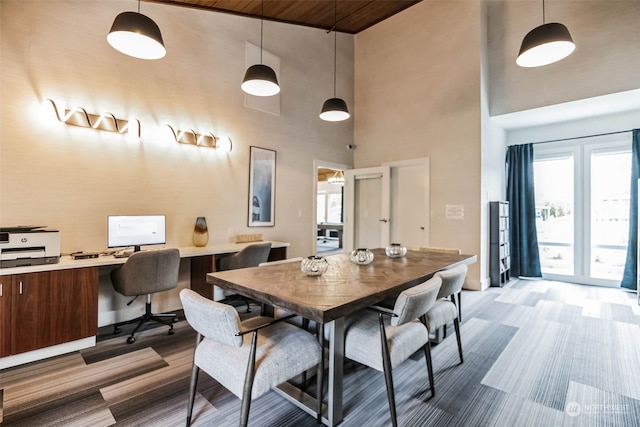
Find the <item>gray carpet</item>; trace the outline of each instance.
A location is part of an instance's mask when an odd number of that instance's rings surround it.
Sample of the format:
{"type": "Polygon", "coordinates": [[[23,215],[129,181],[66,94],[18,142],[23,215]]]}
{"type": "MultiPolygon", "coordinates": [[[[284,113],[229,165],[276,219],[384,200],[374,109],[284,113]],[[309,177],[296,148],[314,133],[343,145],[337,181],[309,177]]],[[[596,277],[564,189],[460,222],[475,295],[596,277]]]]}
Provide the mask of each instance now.
{"type": "MultiPolygon", "coordinates": [[[[418,353],[393,371],[399,422],[402,426],[640,426],[640,311],[635,294],[617,290],[541,281],[516,281],[503,288],[494,288],[481,292],[464,291],[462,333],[465,362],[459,365],[455,337],[449,336],[433,348],[436,396],[430,399],[424,358],[418,353]]],[[[0,372],[0,420],[3,426],[184,426],[192,354],[195,336],[188,324],[183,321],[176,324],[176,335],[168,336],[165,328],[149,329],[140,334],[133,346],[125,343],[126,336],[101,335],[97,347],[0,372]]],[[[383,374],[353,363],[347,363],[345,371],[344,389],[345,417],[342,426],[385,426],[390,425],[383,374]]],[[[236,426],[239,420],[240,400],[202,373],[196,400],[193,425],[236,426]]],[[[271,391],[252,403],[250,426],[317,426],[314,419],[271,391]]]]}

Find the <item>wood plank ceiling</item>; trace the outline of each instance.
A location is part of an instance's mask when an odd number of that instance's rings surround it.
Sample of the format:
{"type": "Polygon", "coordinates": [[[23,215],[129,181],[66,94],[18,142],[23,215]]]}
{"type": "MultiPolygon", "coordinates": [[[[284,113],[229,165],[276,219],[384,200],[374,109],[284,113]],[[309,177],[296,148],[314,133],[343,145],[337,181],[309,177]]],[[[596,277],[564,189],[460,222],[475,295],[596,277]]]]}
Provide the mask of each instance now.
{"type": "MultiPolygon", "coordinates": [[[[336,0],[336,6],[337,23],[334,30],[340,32],[354,34],[358,33],[421,1],[422,0],[336,0]]],[[[328,31],[334,29],[334,0],[264,0],[264,19],[274,21],[323,29],[328,31]]],[[[143,0],[149,2],[188,7],[252,17],[261,18],[262,3],[260,0],[143,0]]]]}

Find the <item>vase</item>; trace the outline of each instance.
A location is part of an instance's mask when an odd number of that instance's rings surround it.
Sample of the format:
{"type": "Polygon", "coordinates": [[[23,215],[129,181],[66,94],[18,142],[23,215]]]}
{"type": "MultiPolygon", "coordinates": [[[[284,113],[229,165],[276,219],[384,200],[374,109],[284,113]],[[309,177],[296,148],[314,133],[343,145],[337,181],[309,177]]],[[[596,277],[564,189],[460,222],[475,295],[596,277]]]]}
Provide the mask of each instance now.
{"type": "Polygon", "coordinates": [[[385,248],[385,252],[388,257],[392,258],[396,258],[405,256],[407,252],[407,248],[403,246],[399,243],[391,243],[390,245],[385,248]]]}
{"type": "Polygon", "coordinates": [[[196,222],[194,228],[192,241],[193,241],[194,246],[198,247],[202,247],[207,245],[209,237],[207,225],[205,217],[197,217],[196,222]]]}
{"type": "Polygon", "coordinates": [[[351,252],[350,256],[350,260],[355,263],[361,265],[366,265],[371,263],[374,259],[374,254],[369,249],[365,248],[359,248],[351,252]]]}
{"type": "Polygon", "coordinates": [[[305,274],[309,276],[318,276],[322,274],[327,271],[329,265],[327,260],[323,257],[319,256],[310,256],[302,260],[301,265],[301,271],[305,274]]]}

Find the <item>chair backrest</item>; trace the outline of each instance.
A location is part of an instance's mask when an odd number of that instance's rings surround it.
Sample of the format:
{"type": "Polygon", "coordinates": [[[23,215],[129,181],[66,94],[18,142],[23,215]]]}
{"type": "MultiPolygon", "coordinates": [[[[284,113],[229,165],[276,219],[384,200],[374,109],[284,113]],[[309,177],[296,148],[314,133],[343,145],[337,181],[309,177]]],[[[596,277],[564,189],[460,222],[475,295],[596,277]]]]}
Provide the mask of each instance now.
{"type": "Polygon", "coordinates": [[[180,260],[180,251],[176,248],[135,252],[126,260],[125,264],[111,272],[111,280],[115,290],[125,296],[130,296],[148,294],[169,290],[176,287],[178,283],[179,268],[180,260]]]}
{"type": "Polygon", "coordinates": [[[437,272],[434,277],[438,277],[442,280],[442,284],[437,298],[443,298],[461,291],[467,274],[467,265],[463,264],[454,268],[437,272]]]}
{"type": "Polygon", "coordinates": [[[231,305],[216,302],[206,298],[189,289],[183,289],[180,293],[180,297],[183,307],[186,320],[191,326],[195,330],[203,336],[223,344],[235,347],[240,347],[243,342],[243,336],[235,336],[241,329],[240,319],[237,310],[231,305]]]}
{"type": "Polygon", "coordinates": [[[271,242],[264,242],[262,243],[258,243],[247,246],[235,254],[225,258],[222,258],[220,266],[222,270],[240,269],[241,268],[256,267],[261,263],[267,261],[271,248],[271,242]]]}
{"type": "Polygon", "coordinates": [[[461,250],[460,249],[452,248],[447,248],[425,247],[421,247],[420,246],[419,251],[426,252],[438,253],[457,254],[461,254],[461,250]]]}
{"type": "Polygon", "coordinates": [[[394,313],[398,317],[391,317],[391,326],[398,326],[418,318],[423,315],[435,304],[437,295],[441,285],[441,278],[434,277],[419,285],[410,288],[402,292],[396,300],[394,307],[394,313]]]}

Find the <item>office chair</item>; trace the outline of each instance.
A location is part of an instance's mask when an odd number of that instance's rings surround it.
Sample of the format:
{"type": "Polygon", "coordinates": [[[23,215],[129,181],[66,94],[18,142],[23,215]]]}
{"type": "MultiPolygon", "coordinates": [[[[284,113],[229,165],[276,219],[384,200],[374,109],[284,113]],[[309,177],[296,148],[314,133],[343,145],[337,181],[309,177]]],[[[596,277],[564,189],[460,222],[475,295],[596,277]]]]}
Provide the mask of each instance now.
{"type": "Polygon", "coordinates": [[[151,310],[151,294],[177,288],[180,259],[179,249],[168,249],[138,252],[133,253],[122,266],[111,272],[111,279],[114,289],[119,293],[125,296],[136,296],[126,305],[130,305],[139,295],[146,294],[145,314],[137,318],[114,324],[114,334],[119,334],[120,326],[138,322],[138,324],[127,339],[128,344],[135,342],[135,334],[145,322],[154,321],[170,326],[169,335],[174,334],[173,323],[177,321],[175,314],[154,314],[151,310]]]}
{"type": "Polygon", "coordinates": [[[445,326],[448,322],[453,320],[457,341],[460,363],[463,363],[463,355],[461,341],[459,315],[459,309],[457,305],[455,295],[460,293],[467,274],[468,266],[463,264],[454,268],[437,272],[434,276],[442,281],[436,302],[432,308],[426,313],[426,318],[429,331],[433,331],[441,326],[445,326]]]}
{"type": "Polygon", "coordinates": [[[242,400],[240,426],[247,426],[251,401],[259,397],[276,386],[317,366],[317,422],[321,421],[322,406],[323,374],[324,367],[321,346],[313,335],[291,324],[282,321],[287,318],[276,319],[265,317],[255,317],[241,322],[237,311],[231,306],[210,300],[189,289],[183,289],[180,293],[186,319],[197,334],[191,377],[187,416],[187,427],[191,422],[199,372],[200,368],[223,386],[242,400]]]}
{"type": "MultiPolygon", "coordinates": [[[[264,242],[249,245],[238,252],[232,255],[220,258],[215,270],[221,271],[245,268],[256,267],[261,263],[267,262],[271,248],[271,242],[264,242]]],[[[247,307],[246,312],[249,313],[251,312],[249,301],[246,297],[241,296],[225,290],[214,285],[214,300],[222,302],[229,303],[235,300],[240,299],[244,301],[247,307]]]]}
{"type": "Polygon", "coordinates": [[[426,360],[428,377],[432,396],[435,396],[430,340],[425,315],[434,305],[442,280],[435,277],[423,283],[403,291],[398,297],[392,310],[374,306],[347,316],[345,320],[345,331],[344,354],[350,359],[384,373],[392,425],[397,427],[397,421],[392,369],[408,359],[417,351],[422,348],[426,360]]]}

